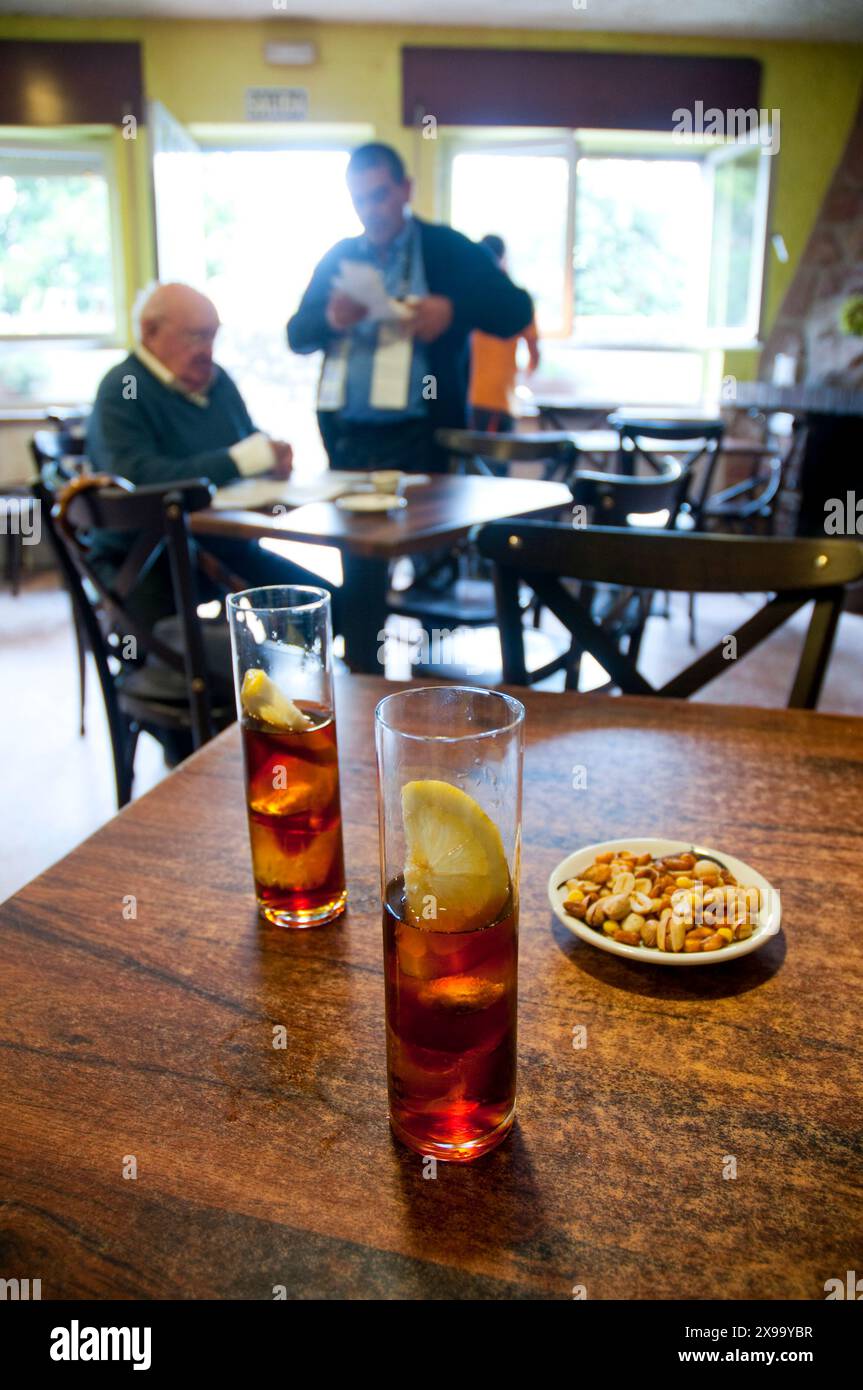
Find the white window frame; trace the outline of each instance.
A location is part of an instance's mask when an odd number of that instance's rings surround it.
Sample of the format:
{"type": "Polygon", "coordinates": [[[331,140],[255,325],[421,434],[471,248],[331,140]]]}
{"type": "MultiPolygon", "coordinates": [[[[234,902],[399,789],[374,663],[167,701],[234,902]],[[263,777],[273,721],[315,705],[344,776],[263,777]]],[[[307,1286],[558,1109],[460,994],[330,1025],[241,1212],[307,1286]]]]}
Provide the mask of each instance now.
{"type": "MultiPolygon", "coordinates": [[[[520,154],[569,153],[570,169],[564,276],[564,332],[542,335],[581,349],[696,352],[703,354],[707,374],[707,354],[720,350],[757,349],[763,322],[771,190],[772,163],[764,141],[761,146],[754,239],[756,250],[750,270],[749,319],[744,329],[709,328],[706,321],[709,280],[710,247],[707,254],[708,284],[705,288],[704,325],[696,340],[621,339],[597,341],[579,333],[574,278],[577,183],[576,164],[581,157],[699,161],[708,174],[722,161],[740,156],[742,146],[751,147],[751,141],[734,143],[707,137],[683,145],[671,143],[665,133],[568,130],[531,131],[525,128],[451,128],[440,133],[443,147],[437,203],[449,220],[452,206],[452,167],[455,157],[463,152],[520,154]]],[[[711,215],[707,233],[713,228],[711,215]]]]}
{"type": "MultiPolygon", "coordinates": [[[[759,131],[757,142],[745,139],[735,142],[725,142],[707,152],[704,158],[704,165],[711,179],[711,208],[713,208],[715,172],[721,165],[739,158],[755,146],[759,159],[756,188],[753,239],[755,250],[751,263],[747,300],[747,322],[739,329],[704,326],[707,346],[729,350],[758,348],[761,344],[765,308],[773,166],[773,157],[770,141],[770,130],[762,127],[759,131]],[[766,134],[766,141],[762,140],[762,132],[766,134]]],[[[711,236],[713,229],[713,218],[711,214],[711,236]]]]}
{"type": "Polygon", "coordinates": [[[113,330],[102,334],[89,331],[61,333],[57,332],[10,333],[0,331],[0,343],[65,344],[82,348],[112,348],[125,346],[126,307],[122,227],[118,186],[114,155],[109,136],[72,142],[25,140],[19,131],[11,135],[8,129],[0,133],[0,176],[45,173],[96,173],[105,180],[108,198],[109,222],[109,247],[114,316],[113,330]]]}

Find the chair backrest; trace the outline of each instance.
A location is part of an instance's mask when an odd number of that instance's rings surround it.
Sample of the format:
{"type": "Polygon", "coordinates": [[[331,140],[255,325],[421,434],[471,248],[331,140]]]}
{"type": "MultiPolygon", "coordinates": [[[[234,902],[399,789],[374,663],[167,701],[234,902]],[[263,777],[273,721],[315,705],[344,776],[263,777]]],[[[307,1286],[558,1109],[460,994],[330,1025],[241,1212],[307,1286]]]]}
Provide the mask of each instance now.
{"type": "Polygon", "coordinates": [[[593,654],[623,693],[687,698],[728,668],[729,654],[743,657],[808,602],[814,600],[813,612],[789,701],[791,707],[815,708],[825,675],[846,586],[863,578],[863,545],[851,540],[793,539],[703,535],[611,528],[574,530],[558,523],[505,521],[488,524],[475,536],[479,552],[494,563],[505,682],[524,685],[531,683],[525,663],[519,584],[526,584],[572,633],[575,645],[593,654]],[[660,688],[653,688],[562,580],[576,579],[589,584],[612,583],[626,587],[694,592],[773,594],[772,598],[742,626],[660,688]]]}
{"type": "Polygon", "coordinates": [[[689,484],[689,472],[673,459],[660,460],[660,473],[656,476],[629,476],[577,468],[569,481],[575,504],[585,508],[585,520],[593,526],[626,527],[632,515],[651,515],[664,511],[669,512],[665,528],[673,528],[689,484]]]}
{"type": "Polygon", "coordinates": [[[490,475],[494,474],[493,464],[507,468],[514,462],[545,464],[543,476],[548,479],[569,474],[577,456],[577,449],[572,437],[565,433],[548,431],[529,434],[497,434],[466,430],[443,428],[435,432],[436,443],[453,456],[467,461],[474,471],[490,475]]]}
{"type": "MultiPolygon", "coordinates": [[[[116,698],[108,658],[113,649],[107,644],[107,632],[134,637],[138,658],[150,653],[173,670],[185,676],[195,747],[207,741],[213,734],[207,673],[202,634],[197,614],[197,592],[186,519],[188,513],[209,506],[214,488],[204,478],[135,488],[125,480],[104,475],[86,475],[69,482],[54,499],[51,515],[52,528],[65,560],[63,570],[96,660],[107,706],[116,698]],[[129,607],[137,584],[165,549],[168,553],[176,612],[179,619],[182,653],[175,651],[156,634],[154,627],[129,607]],[[97,528],[129,533],[129,549],[110,586],[90,561],[90,535],[97,528]]],[[[44,482],[36,485],[50,496],[44,482]]]]}
{"type": "Polygon", "coordinates": [[[662,444],[672,444],[685,450],[680,461],[689,478],[689,487],[680,504],[686,503],[692,512],[696,528],[700,527],[701,516],[705,502],[710,492],[721,449],[724,427],[723,420],[647,419],[629,419],[612,413],[607,422],[619,431],[619,468],[622,473],[634,472],[634,462],[641,460],[658,472],[663,460],[662,444]]]}
{"type": "Polygon", "coordinates": [[[86,435],[83,421],[72,425],[56,420],[53,428],[37,429],[30,440],[30,448],[37,474],[48,464],[53,465],[59,474],[71,478],[77,475],[85,465],[86,435]]]}

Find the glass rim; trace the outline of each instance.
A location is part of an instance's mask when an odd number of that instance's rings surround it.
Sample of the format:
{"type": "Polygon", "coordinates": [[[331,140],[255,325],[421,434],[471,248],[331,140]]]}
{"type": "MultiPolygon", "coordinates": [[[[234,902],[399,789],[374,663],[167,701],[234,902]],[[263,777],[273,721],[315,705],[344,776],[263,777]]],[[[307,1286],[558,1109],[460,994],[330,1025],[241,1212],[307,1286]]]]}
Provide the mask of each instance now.
{"type": "Polygon", "coordinates": [[[298,585],[281,585],[259,586],[229,594],[227,598],[227,607],[230,611],[262,613],[296,613],[311,612],[331,601],[331,595],[328,589],[316,586],[296,584],[298,585]],[[298,603],[284,602],[274,602],[258,603],[253,601],[256,595],[279,595],[291,593],[313,596],[307,600],[298,603]],[[248,600],[244,605],[241,600],[248,600]]]}
{"type": "Polygon", "coordinates": [[[524,723],[525,708],[521,701],[503,691],[482,687],[451,685],[409,687],[386,696],[377,704],[375,711],[375,725],[402,738],[425,742],[453,744],[492,737],[511,732],[524,723]],[[511,716],[508,721],[492,729],[485,729],[463,734],[413,733],[399,729],[387,720],[385,706],[406,697],[427,695],[439,691],[489,697],[499,700],[505,705],[511,716]]]}

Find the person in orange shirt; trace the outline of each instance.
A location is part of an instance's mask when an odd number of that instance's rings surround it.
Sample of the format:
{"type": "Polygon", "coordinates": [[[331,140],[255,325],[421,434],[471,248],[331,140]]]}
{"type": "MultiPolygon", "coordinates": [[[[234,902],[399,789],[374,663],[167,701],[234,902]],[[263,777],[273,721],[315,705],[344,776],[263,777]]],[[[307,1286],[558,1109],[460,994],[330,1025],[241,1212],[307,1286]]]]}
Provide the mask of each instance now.
{"type": "MultiPolygon", "coordinates": [[[[475,330],[471,338],[471,374],[469,394],[470,422],[472,430],[493,433],[507,433],[513,431],[512,397],[517,379],[517,347],[523,337],[529,350],[529,370],[534,373],[540,362],[537,328],[534,320],[522,334],[505,340],[475,330]]],[[[506,248],[502,238],[494,233],[482,238],[480,244],[486,247],[501,269],[506,273],[506,248]]]]}

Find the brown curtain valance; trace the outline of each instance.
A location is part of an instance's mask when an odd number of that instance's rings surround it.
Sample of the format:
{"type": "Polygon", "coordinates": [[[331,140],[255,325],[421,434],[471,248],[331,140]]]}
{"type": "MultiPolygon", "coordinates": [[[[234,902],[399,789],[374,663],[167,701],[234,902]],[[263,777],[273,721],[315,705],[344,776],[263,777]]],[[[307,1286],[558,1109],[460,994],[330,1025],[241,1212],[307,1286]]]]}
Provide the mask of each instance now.
{"type": "Polygon", "coordinates": [[[124,116],[134,115],[139,122],[145,119],[140,44],[127,42],[77,41],[24,41],[4,39],[0,41],[0,125],[48,126],[70,124],[121,124],[124,116]]]}
{"type": "Polygon", "coordinates": [[[674,110],[681,108],[693,111],[698,100],[705,109],[749,109],[759,107],[760,63],[753,59],[624,53],[440,47],[406,47],[402,49],[403,123],[409,126],[428,113],[445,125],[494,125],[647,130],[672,130],[674,110]]]}

